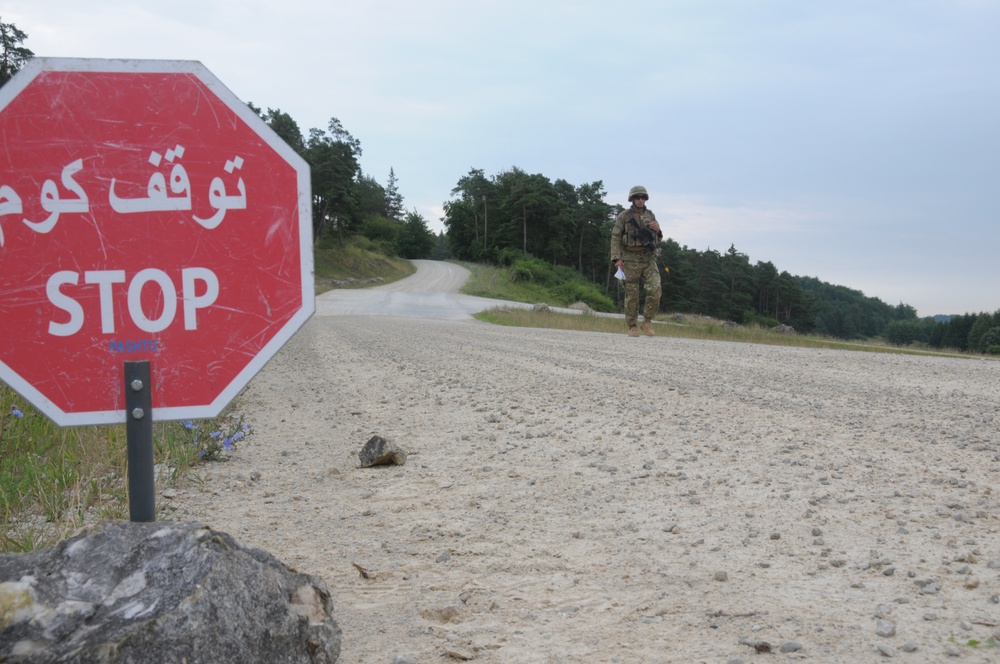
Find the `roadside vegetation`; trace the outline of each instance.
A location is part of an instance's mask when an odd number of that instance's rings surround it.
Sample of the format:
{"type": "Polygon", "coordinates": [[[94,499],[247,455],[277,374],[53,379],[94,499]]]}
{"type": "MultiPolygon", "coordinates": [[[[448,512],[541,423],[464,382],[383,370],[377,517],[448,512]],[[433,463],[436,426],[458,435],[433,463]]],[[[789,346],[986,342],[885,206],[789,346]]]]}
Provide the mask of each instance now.
{"type": "MultiPolygon", "coordinates": [[[[129,516],[126,461],[127,445],[125,425],[84,426],[60,428],[28,404],[6,384],[0,382],[0,552],[23,552],[50,545],[70,535],[81,527],[102,520],[127,520],[129,516]]],[[[154,428],[154,457],[158,515],[169,509],[169,503],[161,498],[164,492],[184,482],[198,482],[197,469],[201,464],[225,459],[227,454],[252,433],[252,428],[235,415],[225,415],[215,420],[155,423],[154,428]]]]}
{"type": "MultiPolygon", "coordinates": [[[[656,333],[661,336],[695,339],[873,352],[960,357],[981,357],[954,349],[939,350],[913,343],[907,346],[892,345],[881,339],[850,341],[813,333],[806,334],[777,330],[757,322],[740,325],[708,316],[694,314],[662,313],[657,318],[656,333]]],[[[460,263],[473,273],[462,291],[466,294],[525,303],[542,303],[553,307],[566,308],[580,300],[567,300],[565,288],[548,289],[542,284],[528,281],[512,267],[508,268],[470,263],[460,263]]],[[[586,302],[590,310],[579,314],[511,307],[499,307],[478,314],[475,318],[492,324],[620,334],[624,332],[621,316],[608,316],[601,313],[614,310],[614,301],[608,299],[609,308],[596,309],[586,302]]]]}
{"type": "Polygon", "coordinates": [[[564,266],[555,266],[527,255],[522,255],[512,261],[509,267],[460,262],[473,274],[462,289],[463,293],[483,297],[530,303],[543,302],[554,306],[565,307],[577,302],[582,302],[595,311],[612,312],[616,309],[614,300],[606,295],[594,284],[572,269],[564,266]]]}
{"type": "Polygon", "coordinates": [[[371,241],[363,237],[357,237],[342,245],[332,241],[321,242],[314,252],[315,274],[315,290],[317,294],[336,288],[362,288],[395,281],[409,276],[415,272],[415,268],[410,261],[396,256],[391,256],[375,249],[371,241]]]}

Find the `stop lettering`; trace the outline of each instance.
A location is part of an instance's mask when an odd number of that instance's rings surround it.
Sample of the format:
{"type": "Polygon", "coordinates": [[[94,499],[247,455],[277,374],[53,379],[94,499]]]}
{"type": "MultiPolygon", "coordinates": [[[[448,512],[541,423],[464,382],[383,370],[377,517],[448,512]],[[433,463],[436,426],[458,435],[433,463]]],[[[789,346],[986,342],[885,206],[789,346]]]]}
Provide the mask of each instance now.
{"type": "MultiPolygon", "coordinates": [[[[177,309],[177,290],[167,273],[157,269],[149,268],[138,272],[129,284],[127,291],[127,307],[132,323],[143,332],[161,332],[173,323],[177,309]],[[161,311],[155,318],[150,318],[142,307],[142,295],[145,284],[153,284],[157,290],[158,300],[162,302],[161,311]]],[[[208,268],[182,268],[182,296],[184,329],[197,330],[196,310],[210,305],[218,298],[219,284],[216,275],[208,268]],[[196,285],[199,281],[204,284],[203,293],[198,296],[196,285]]],[[[46,291],[51,304],[69,314],[69,321],[62,323],[50,321],[47,332],[54,336],[70,336],[80,331],[85,321],[85,313],[79,301],[60,289],[67,285],[78,285],[80,273],[61,270],[48,279],[46,291]]],[[[113,292],[111,286],[125,282],[125,270],[101,270],[84,272],[84,283],[97,285],[99,289],[100,316],[103,333],[115,333],[113,292]]]]}

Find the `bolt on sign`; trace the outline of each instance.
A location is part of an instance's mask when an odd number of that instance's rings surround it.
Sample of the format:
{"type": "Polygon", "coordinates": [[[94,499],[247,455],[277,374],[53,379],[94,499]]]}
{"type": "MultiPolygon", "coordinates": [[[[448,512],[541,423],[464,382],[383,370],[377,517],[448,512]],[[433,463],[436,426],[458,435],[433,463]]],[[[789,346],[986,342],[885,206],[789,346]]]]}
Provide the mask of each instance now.
{"type": "Polygon", "coordinates": [[[0,378],[61,426],[125,422],[123,362],[148,360],[152,369],[153,419],[214,418],[315,311],[309,165],[199,62],[33,58],[0,92],[0,378]]]}

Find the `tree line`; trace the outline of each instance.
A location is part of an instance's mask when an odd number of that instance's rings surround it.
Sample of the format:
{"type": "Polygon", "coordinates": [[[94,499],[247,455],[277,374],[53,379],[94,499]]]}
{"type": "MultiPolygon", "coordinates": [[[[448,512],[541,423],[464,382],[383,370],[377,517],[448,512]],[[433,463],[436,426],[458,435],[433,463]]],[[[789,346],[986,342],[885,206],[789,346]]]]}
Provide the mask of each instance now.
{"type": "Polygon", "coordinates": [[[975,314],[969,313],[951,317],[947,320],[936,320],[930,317],[919,320],[896,321],[885,328],[883,335],[888,342],[902,346],[916,343],[939,349],[956,349],[961,351],[985,354],[1000,355],[1000,309],[992,313],[982,312],[975,314]]]}
{"type": "Polygon", "coordinates": [[[379,250],[408,259],[429,257],[435,250],[439,242],[428,228],[426,220],[415,210],[406,213],[394,170],[390,168],[386,184],[382,185],[372,176],[363,172],[360,166],[361,143],[347,131],[336,117],[331,118],[326,129],[311,128],[305,137],[295,120],[281,110],[268,108],[266,112],[249,102],[249,107],[281,138],[309,164],[311,173],[313,232],[316,244],[334,240],[342,246],[348,236],[357,235],[367,237],[379,250]]]}
{"type": "MultiPolygon", "coordinates": [[[[624,207],[605,203],[606,192],[602,180],[578,185],[514,167],[489,177],[480,169],[472,169],[459,179],[445,208],[444,223],[450,250],[457,258],[511,265],[520,255],[530,255],[556,266],[572,267],[613,297],[618,284],[612,277],[609,259],[610,233],[615,217],[624,207]]],[[[693,249],[668,238],[660,244],[663,291],[660,310],[707,315],[743,324],[788,325],[802,332],[815,332],[839,338],[856,339],[879,336],[891,322],[917,320],[916,309],[904,304],[892,306],[858,291],[782,271],[769,261],[751,262],[748,256],[732,246],[726,251],[693,249]]]]}

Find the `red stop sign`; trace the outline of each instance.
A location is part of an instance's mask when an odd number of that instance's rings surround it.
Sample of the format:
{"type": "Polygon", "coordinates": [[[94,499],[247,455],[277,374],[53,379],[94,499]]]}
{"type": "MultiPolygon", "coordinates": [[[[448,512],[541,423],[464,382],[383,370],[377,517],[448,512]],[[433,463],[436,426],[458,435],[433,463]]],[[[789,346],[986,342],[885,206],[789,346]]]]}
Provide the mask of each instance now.
{"type": "Polygon", "coordinates": [[[41,59],[31,60],[0,92],[0,378],[60,425],[124,422],[123,362],[149,359],[152,372],[153,418],[159,420],[214,417],[314,312],[314,299],[309,169],[305,162],[198,62],[41,59]]]}

